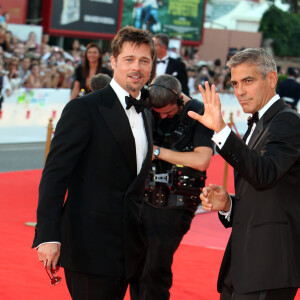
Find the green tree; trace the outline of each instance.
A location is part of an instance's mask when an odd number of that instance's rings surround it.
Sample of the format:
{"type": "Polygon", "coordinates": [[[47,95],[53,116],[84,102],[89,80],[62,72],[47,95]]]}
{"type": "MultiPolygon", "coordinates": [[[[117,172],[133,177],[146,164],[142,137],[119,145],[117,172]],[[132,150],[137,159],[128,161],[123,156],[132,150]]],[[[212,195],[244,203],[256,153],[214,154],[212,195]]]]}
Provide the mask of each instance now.
{"type": "Polygon", "coordinates": [[[261,20],[260,25],[259,31],[261,31],[263,35],[263,40],[271,38],[273,42],[272,46],[276,56],[300,56],[300,14],[292,14],[288,12],[284,12],[273,5],[264,13],[264,14],[261,20]]]}

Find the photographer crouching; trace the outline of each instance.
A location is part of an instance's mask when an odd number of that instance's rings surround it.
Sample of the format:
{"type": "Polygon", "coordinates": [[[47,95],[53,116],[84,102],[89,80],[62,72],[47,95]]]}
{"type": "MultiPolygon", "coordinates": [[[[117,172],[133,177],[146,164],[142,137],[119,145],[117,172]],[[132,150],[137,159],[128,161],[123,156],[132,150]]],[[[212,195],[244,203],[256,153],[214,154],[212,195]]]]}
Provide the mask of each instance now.
{"type": "Polygon", "coordinates": [[[165,74],[157,77],[149,87],[149,101],[151,105],[154,122],[153,139],[154,139],[152,168],[149,172],[146,185],[145,198],[142,210],[142,221],[144,226],[147,249],[147,253],[141,274],[135,285],[131,285],[131,300],[165,300],[170,298],[169,290],[172,285],[172,272],[171,268],[174,254],[184,235],[189,229],[196,210],[200,203],[199,196],[201,188],[205,186],[205,171],[208,167],[213,153],[212,131],[201,124],[191,119],[186,113],[191,110],[203,114],[204,108],[203,103],[192,99],[181,93],[181,84],[175,77],[165,74]]]}

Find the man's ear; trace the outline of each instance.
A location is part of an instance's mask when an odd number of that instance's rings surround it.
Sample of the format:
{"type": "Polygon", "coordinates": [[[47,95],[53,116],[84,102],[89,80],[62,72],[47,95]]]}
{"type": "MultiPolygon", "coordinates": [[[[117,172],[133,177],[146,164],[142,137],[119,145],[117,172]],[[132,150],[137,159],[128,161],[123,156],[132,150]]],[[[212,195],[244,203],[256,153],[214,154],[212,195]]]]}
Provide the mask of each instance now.
{"type": "Polygon", "coordinates": [[[110,56],[112,57],[110,58],[112,70],[115,70],[116,66],[116,60],[114,56],[110,56]]]}
{"type": "Polygon", "coordinates": [[[267,76],[267,78],[269,85],[271,89],[275,89],[277,84],[278,79],[277,72],[275,71],[271,71],[267,76]]]}

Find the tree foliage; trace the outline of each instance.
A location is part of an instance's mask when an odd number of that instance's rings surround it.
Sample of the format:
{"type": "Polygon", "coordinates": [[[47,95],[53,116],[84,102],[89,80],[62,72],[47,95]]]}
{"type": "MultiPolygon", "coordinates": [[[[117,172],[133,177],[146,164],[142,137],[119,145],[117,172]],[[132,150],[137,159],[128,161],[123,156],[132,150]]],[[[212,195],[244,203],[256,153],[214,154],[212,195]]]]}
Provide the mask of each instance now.
{"type": "Polygon", "coordinates": [[[275,55],[280,56],[300,56],[300,14],[292,14],[288,12],[285,12],[272,5],[264,14],[261,20],[259,30],[263,35],[263,40],[270,39],[273,41],[272,45],[275,55]]]}

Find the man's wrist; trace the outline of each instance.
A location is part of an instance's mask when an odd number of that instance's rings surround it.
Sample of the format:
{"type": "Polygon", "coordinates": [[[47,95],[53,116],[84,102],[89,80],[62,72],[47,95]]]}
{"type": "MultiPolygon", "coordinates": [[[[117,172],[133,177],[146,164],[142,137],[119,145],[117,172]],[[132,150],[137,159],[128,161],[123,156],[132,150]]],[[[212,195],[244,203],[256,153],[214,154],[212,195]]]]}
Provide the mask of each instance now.
{"type": "Polygon", "coordinates": [[[223,130],[226,126],[226,124],[223,120],[222,118],[222,122],[215,132],[218,133],[223,130]]]}
{"type": "Polygon", "coordinates": [[[231,198],[229,194],[227,194],[227,200],[225,205],[224,212],[229,212],[231,209],[231,198]]]}
{"type": "Polygon", "coordinates": [[[158,156],[160,155],[160,147],[157,147],[154,151],[153,153],[156,160],[157,158],[158,160],[158,156]]]}

